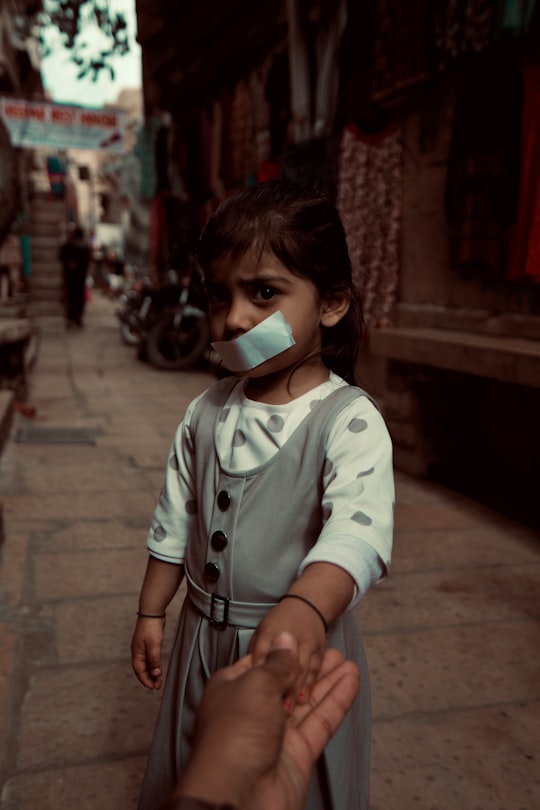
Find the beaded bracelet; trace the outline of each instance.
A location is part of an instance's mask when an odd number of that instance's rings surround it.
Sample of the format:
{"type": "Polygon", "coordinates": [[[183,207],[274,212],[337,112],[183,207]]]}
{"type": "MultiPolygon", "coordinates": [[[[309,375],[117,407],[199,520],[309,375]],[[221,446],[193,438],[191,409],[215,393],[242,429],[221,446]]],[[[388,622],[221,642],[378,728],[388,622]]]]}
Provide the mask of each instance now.
{"type": "Polygon", "coordinates": [[[137,616],[143,618],[159,619],[163,619],[166,618],[166,613],[158,614],[148,614],[140,612],[137,612],[137,616]]]}
{"type": "Polygon", "coordinates": [[[328,625],[326,620],[324,616],[320,610],[309,600],[305,597],[298,594],[294,594],[286,594],[278,599],[278,603],[288,598],[292,598],[297,599],[303,602],[313,609],[317,614],[321,620],[323,624],[326,636],[328,636],[328,625]]]}

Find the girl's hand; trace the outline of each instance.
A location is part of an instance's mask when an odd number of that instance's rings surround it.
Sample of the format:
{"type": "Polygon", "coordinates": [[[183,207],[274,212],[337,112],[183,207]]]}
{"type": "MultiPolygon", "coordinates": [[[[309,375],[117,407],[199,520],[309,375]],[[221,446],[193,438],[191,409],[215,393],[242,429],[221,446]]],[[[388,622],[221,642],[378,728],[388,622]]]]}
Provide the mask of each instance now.
{"type": "Polygon", "coordinates": [[[326,648],[326,633],[321,619],[309,605],[299,599],[285,599],[274,607],[269,612],[259,624],[250,642],[248,650],[253,656],[253,665],[257,666],[265,661],[277,636],[284,631],[290,632],[298,644],[298,673],[294,683],[286,697],[291,709],[298,702],[303,703],[308,700],[319,673],[326,648]]]}
{"type": "Polygon", "coordinates": [[[162,684],[161,650],[163,642],[165,622],[165,618],[149,618],[139,617],[133,636],[131,645],[132,659],[132,667],[136,676],[142,685],[150,689],[160,689],[162,684]]]}

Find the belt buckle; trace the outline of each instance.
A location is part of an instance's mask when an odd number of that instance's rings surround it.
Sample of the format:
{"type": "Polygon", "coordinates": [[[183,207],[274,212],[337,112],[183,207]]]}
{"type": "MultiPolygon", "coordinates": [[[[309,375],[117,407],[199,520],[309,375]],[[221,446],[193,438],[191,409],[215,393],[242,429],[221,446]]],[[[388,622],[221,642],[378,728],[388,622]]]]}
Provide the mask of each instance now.
{"type": "Polygon", "coordinates": [[[229,603],[229,599],[212,592],[211,597],[210,614],[209,619],[211,626],[221,630],[225,629],[228,625],[229,603]],[[221,603],[223,606],[223,615],[221,620],[216,619],[214,613],[216,603],[221,603]]]}

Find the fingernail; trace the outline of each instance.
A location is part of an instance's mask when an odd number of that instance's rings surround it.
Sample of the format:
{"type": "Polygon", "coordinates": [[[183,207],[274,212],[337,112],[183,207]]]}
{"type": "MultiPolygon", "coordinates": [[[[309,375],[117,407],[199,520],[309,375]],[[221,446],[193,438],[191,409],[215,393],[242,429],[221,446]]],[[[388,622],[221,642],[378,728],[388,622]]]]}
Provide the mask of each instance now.
{"type": "Polygon", "coordinates": [[[298,694],[298,700],[301,704],[302,703],[305,701],[306,697],[306,693],[302,691],[298,694]]]}
{"type": "Polygon", "coordinates": [[[292,704],[288,701],[284,701],[283,705],[286,713],[290,715],[292,712],[292,704]]]}
{"type": "Polygon", "coordinates": [[[295,640],[292,634],[287,631],[283,631],[276,636],[272,643],[271,649],[275,651],[280,650],[290,650],[294,648],[295,644],[295,640]]]}

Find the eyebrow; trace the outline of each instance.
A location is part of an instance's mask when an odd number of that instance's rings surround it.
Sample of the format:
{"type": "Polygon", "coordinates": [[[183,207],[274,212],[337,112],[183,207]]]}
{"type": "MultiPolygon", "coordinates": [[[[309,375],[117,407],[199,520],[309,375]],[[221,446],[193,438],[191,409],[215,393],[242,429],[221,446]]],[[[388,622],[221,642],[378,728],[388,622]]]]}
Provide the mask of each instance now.
{"type": "MultiPolygon", "coordinates": [[[[249,287],[258,284],[266,284],[270,285],[275,284],[284,284],[288,286],[292,285],[292,281],[285,276],[276,276],[268,275],[260,276],[256,275],[252,277],[238,280],[238,285],[242,287],[249,287]]],[[[204,286],[208,287],[213,286],[227,286],[227,280],[219,281],[209,278],[204,281],[204,286]]]]}

